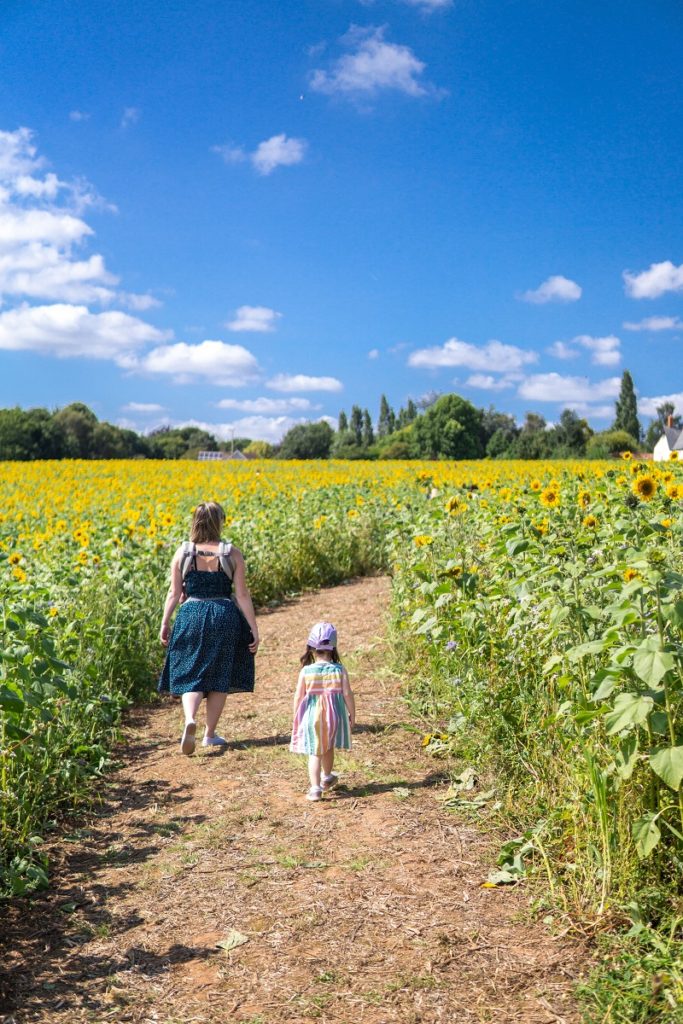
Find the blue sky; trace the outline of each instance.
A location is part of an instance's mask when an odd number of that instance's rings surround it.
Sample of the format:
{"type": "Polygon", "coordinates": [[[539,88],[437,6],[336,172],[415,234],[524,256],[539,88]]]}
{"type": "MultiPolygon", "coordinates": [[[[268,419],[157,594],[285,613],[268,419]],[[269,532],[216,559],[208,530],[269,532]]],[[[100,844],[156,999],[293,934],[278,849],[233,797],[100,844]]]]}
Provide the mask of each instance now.
{"type": "Polygon", "coordinates": [[[529,408],[553,421],[565,405],[579,410],[597,430],[609,426],[623,369],[634,375],[644,425],[665,397],[683,413],[683,258],[681,166],[683,162],[683,8],[677,0],[635,3],[529,0],[134,0],[4,0],[0,39],[0,406],[56,406],[83,400],[101,417],[145,431],[160,424],[202,423],[225,439],[233,433],[275,440],[297,420],[332,416],[356,403],[376,414],[382,392],[395,408],[430,391],[457,391],[481,407],[491,404],[521,419],[529,408]]]}

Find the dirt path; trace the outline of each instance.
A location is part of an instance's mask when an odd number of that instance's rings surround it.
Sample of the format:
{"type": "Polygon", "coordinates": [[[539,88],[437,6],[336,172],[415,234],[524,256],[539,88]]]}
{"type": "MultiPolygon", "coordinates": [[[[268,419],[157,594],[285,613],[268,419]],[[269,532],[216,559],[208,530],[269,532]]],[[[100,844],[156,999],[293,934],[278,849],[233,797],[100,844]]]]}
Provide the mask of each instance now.
{"type": "Polygon", "coordinates": [[[178,753],[180,710],[170,702],[132,715],[120,771],[102,787],[102,803],[51,851],[61,862],[48,895],[12,906],[0,931],[13,937],[13,946],[0,951],[0,1022],[67,1024],[114,1021],[138,1024],[291,1024],[312,1021],[346,1024],[511,1022],[569,1024],[577,1019],[570,993],[580,951],[523,918],[529,896],[525,889],[480,889],[494,855],[491,841],[443,810],[439,798],[446,787],[437,762],[422,752],[419,736],[403,727],[408,715],[397,694],[399,682],[387,669],[383,619],[388,593],[387,581],[371,578],[304,597],[263,616],[256,695],[231,697],[221,728],[231,738],[229,749],[184,757],[178,753]],[[335,622],[356,695],[359,723],[352,752],[337,759],[345,785],[318,805],[307,803],[305,759],[288,754],[291,700],[299,655],[310,623],[322,617],[335,622]],[[247,941],[231,950],[218,947],[236,932],[247,941]]]}

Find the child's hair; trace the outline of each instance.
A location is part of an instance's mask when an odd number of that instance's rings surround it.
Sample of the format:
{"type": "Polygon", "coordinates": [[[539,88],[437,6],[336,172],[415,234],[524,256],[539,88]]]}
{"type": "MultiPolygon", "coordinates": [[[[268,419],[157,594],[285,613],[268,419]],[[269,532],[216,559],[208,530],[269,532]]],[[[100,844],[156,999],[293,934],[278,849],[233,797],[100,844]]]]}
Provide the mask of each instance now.
{"type": "Polygon", "coordinates": [[[208,543],[220,541],[221,532],[225,519],[225,513],[222,507],[216,502],[211,501],[198,504],[194,511],[192,521],[190,533],[190,540],[194,543],[208,543]]]}
{"type": "MultiPolygon", "coordinates": [[[[315,661],[315,657],[316,649],[309,645],[307,645],[305,653],[301,656],[300,663],[302,667],[311,664],[315,661]]],[[[331,660],[335,663],[340,663],[340,658],[336,646],[331,649],[331,660]]]]}

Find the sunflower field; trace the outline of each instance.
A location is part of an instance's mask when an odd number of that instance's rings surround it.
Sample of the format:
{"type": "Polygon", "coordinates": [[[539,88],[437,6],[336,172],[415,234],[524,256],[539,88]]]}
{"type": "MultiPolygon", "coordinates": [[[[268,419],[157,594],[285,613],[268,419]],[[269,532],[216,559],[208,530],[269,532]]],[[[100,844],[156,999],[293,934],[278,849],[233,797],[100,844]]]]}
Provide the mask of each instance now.
{"type": "Polygon", "coordinates": [[[227,511],[227,536],[245,552],[249,584],[257,606],[356,575],[388,571],[393,579],[392,634],[396,656],[407,678],[406,698],[426,724],[426,750],[457,768],[446,806],[519,829],[503,849],[489,885],[510,884],[531,873],[546,878],[546,905],[597,920],[628,915],[636,934],[669,919],[683,869],[683,466],[626,460],[606,462],[228,462],[74,461],[0,464],[0,578],[2,590],[0,653],[0,894],[26,894],[47,884],[42,838],[62,812],[87,797],[97,776],[107,772],[122,708],[153,693],[162,653],[157,637],[171,554],[187,534],[191,510],[199,500],[217,499],[227,511]]]}

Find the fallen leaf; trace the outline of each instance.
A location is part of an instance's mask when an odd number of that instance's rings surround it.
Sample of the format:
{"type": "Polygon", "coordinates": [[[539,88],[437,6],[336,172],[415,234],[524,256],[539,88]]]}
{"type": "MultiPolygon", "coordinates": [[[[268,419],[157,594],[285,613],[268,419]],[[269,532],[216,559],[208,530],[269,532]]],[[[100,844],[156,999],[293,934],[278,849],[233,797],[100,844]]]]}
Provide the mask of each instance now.
{"type": "Polygon", "coordinates": [[[235,948],[248,942],[249,941],[249,937],[233,929],[227,934],[226,938],[216,943],[217,947],[227,952],[229,952],[235,948]]]}

